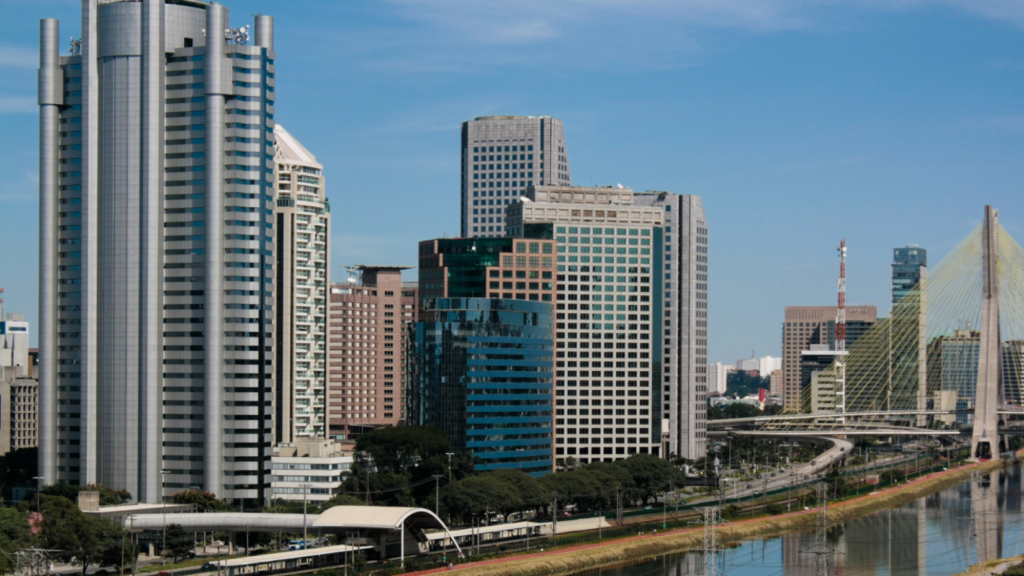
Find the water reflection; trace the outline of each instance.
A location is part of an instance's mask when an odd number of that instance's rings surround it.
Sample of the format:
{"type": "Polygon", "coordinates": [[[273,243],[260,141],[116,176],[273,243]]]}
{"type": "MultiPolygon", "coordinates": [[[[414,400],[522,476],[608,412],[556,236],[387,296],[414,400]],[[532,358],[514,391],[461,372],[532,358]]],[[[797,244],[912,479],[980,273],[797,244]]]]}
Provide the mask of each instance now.
{"type": "MultiPolygon", "coordinates": [[[[948,576],[959,573],[979,561],[1024,553],[1021,501],[1021,468],[1017,467],[1003,472],[996,472],[976,482],[968,482],[898,508],[884,511],[831,528],[828,533],[827,546],[832,552],[827,555],[828,573],[849,576],[948,576]]],[[[816,576],[815,535],[812,531],[773,539],[747,541],[718,555],[717,573],[729,576],[816,576]]],[[[608,570],[589,572],[586,576],[700,576],[706,573],[702,553],[690,553],[608,570]]]]}

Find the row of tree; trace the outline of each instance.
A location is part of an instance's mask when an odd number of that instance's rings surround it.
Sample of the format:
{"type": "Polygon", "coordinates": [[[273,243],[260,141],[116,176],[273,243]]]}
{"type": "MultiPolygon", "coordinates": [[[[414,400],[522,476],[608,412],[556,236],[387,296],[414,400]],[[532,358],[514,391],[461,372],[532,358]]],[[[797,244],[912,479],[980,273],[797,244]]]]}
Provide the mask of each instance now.
{"type": "Polygon", "coordinates": [[[0,575],[13,572],[18,551],[33,548],[50,550],[49,558],[56,561],[81,566],[83,576],[92,565],[118,569],[124,564],[131,564],[139,553],[124,529],[113,521],[83,513],[77,505],[77,492],[85,489],[101,491],[101,499],[105,497],[108,503],[120,503],[125,495],[130,501],[130,495],[122,491],[107,490],[100,486],[72,487],[57,485],[43,488],[38,496],[21,502],[18,507],[0,508],[0,575]]]}

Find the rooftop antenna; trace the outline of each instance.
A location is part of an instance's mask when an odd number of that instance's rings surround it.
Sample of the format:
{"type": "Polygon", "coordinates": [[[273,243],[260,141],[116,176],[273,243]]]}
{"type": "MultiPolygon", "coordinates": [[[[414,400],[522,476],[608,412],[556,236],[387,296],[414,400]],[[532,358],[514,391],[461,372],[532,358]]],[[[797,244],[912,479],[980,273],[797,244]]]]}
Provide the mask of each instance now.
{"type": "Polygon", "coordinates": [[[840,273],[838,281],[838,312],[836,324],[836,351],[845,351],[846,341],[846,270],[845,268],[847,251],[845,237],[841,242],[838,251],[840,259],[840,273]]]}

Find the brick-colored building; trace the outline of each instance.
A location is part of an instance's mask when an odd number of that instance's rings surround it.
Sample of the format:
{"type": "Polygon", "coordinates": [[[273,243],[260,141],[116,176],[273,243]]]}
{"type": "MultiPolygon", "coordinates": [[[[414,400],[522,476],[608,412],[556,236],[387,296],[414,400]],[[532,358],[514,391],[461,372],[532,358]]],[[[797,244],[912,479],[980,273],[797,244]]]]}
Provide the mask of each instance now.
{"type": "Polygon", "coordinates": [[[330,289],[328,323],[328,437],[339,440],[350,440],[352,435],[376,427],[397,425],[405,420],[405,325],[416,320],[418,296],[415,283],[402,283],[401,271],[410,267],[361,265],[349,268],[361,276],[361,282],[332,284],[330,289]]]}
{"type": "Polygon", "coordinates": [[[551,239],[497,238],[444,238],[419,242],[420,294],[422,298],[495,298],[551,302],[555,300],[555,262],[556,242],[551,239]]]}

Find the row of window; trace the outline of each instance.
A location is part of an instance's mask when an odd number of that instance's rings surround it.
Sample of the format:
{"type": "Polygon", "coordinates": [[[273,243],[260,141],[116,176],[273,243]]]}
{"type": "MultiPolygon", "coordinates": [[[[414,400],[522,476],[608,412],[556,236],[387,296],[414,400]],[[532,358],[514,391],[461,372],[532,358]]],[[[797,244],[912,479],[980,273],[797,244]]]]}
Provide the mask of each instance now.
{"type": "MultiPolygon", "coordinates": [[[[515,145],[511,146],[506,146],[504,146],[504,152],[510,152],[533,151],[533,145],[515,145]]],[[[480,146],[473,149],[474,153],[483,152],[502,152],[502,146],[480,146]]]]}

